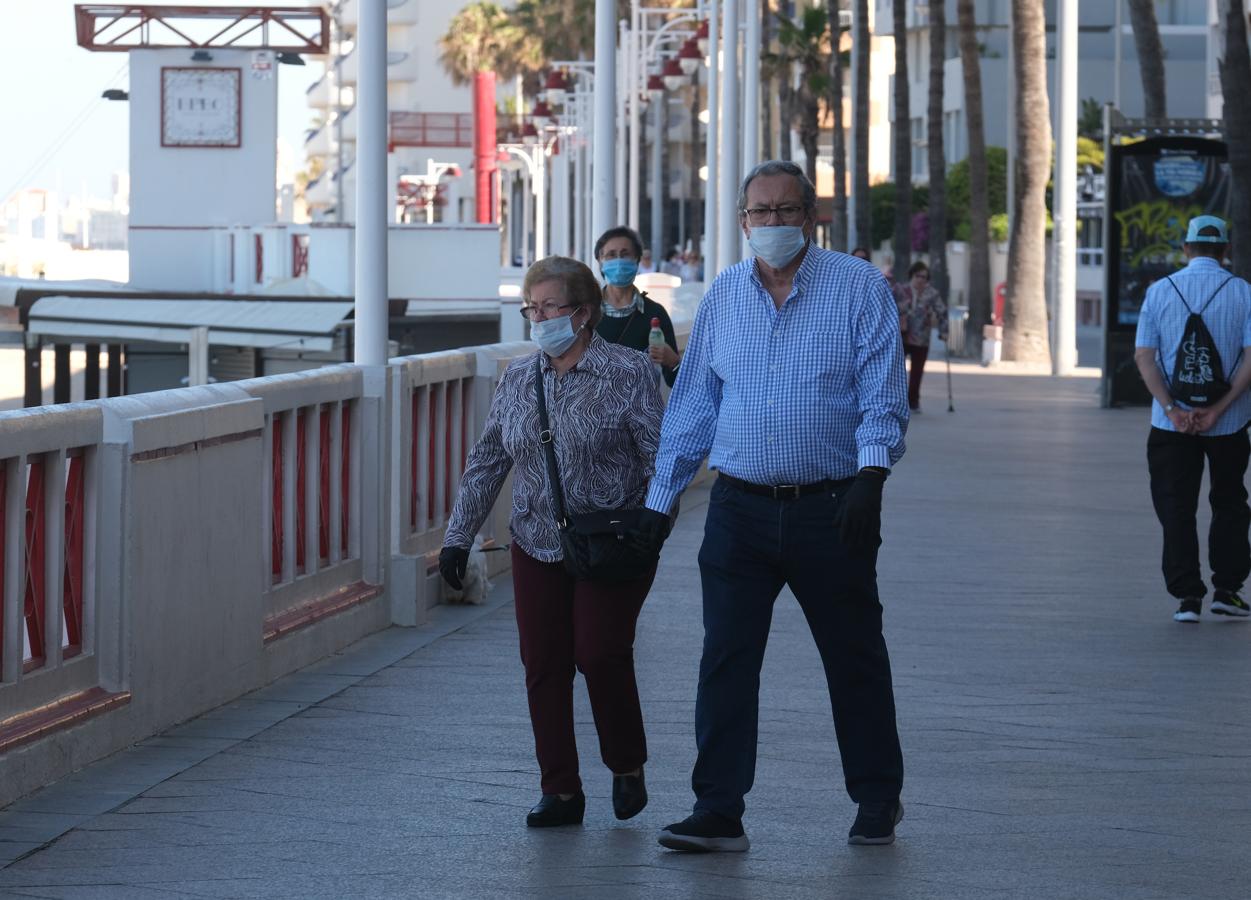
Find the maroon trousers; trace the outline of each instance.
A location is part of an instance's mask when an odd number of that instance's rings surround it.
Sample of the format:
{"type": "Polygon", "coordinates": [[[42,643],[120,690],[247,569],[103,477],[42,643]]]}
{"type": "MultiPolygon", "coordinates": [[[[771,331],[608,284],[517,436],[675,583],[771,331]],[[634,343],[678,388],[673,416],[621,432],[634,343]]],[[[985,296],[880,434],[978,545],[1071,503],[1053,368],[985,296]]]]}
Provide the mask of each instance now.
{"type": "Polygon", "coordinates": [[[912,410],[920,409],[920,389],[923,372],[929,350],[928,346],[920,346],[910,345],[905,343],[904,348],[909,361],[909,374],[908,393],[909,405],[912,410]]]}
{"type": "Polygon", "coordinates": [[[581,790],[574,726],[573,685],[575,669],[583,673],[598,734],[602,761],[616,775],[634,771],[646,762],[646,743],[634,669],[633,648],[636,621],[655,574],[654,569],[638,581],[619,584],[574,581],[560,564],[534,560],[513,542],[511,552],[515,607],[529,705],[543,794],[571,794],[581,790]]]}

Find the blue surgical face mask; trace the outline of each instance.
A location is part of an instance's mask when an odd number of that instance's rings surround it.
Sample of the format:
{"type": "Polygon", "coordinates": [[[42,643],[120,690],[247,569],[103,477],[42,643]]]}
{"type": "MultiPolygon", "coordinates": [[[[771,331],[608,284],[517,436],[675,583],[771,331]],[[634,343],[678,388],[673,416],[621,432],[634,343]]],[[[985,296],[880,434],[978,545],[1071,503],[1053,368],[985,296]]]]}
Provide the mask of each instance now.
{"type": "Polygon", "coordinates": [[[575,330],[572,324],[572,314],[531,323],[531,337],[549,357],[559,357],[572,346],[583,326],[575,330]]]}
{"type": "Polygon", "coordinates": [[[602,261],[599,266],[608,284],[617,287],[625,287],[631,284],[638,272],[638,261],[626,258],[616,258],[602,261]]]}
{"type": "Polygon", "coordinates": [[[793,260],[804,248],[806,241],[802,226],[777,225],[752,227],[748,239],[749,246],[755,256],[774,269],[781,269],[793,260]]]}

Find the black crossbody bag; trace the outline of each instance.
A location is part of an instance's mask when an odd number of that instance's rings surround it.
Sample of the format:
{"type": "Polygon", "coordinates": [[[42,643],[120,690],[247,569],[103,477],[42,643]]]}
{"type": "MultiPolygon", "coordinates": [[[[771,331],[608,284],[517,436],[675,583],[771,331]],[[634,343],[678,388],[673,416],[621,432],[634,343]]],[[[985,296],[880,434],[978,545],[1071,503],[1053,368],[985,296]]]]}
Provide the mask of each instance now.
{"type": "Polygon", "coordinates": [[[542,359],[538,357],[535,370],[536,396],[540,428],[540,441],[544,448],[549,486],[564,558],[563,564],[568,574],[576,580],[615,582],[631,581],[644,577],[658,562],[658,554],[643,553],[629,537],[638,525],[641,508],[597,510],[570,516],[567,512],[554,447],[554,436],[549,423],[543,380],[542,359]]]}

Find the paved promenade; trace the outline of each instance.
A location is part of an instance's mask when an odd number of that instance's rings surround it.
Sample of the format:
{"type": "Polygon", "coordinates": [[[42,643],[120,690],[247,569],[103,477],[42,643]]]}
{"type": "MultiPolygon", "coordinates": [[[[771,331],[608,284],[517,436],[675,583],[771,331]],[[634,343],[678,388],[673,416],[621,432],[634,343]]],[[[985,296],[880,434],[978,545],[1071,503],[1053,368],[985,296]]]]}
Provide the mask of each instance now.
{"type": "Polygon", "coordinates": [[[336,657],[62,781],[0,815],[0,897],[539,898],[1246,898],[1251,887],[1251,704],[1251,622],[1174,625],[1158,571],[1159,537],[1147,494],[1144,410],[1100,410],[1094,378],[1053,379],[958,368],[955,414],[948,414],[941,361],[926,376],[924,408],[909,432],[909,452],[887,486],[881,581],[907,771],[904,818],[893,847],[848,847],[844,840],[855,810],[844,793],[819,659],[793,597],[779,599],[763,676],[759,770],[744,822],[754,845],[746,855],[669,854],[655,843],[656,830],[689,810],[694,688],[702,633],[696,557],[706,492],[691,493],[639,625],[638,660],[651,755],[647,770],[652,803],[635,821],[616,822],[581,682],[577,715],[589,807],[584,828],[532,832],[522,820],[539,793],[508,586],[499,584],[486,608],[441,610],[431,627],[378,634],[336,657]]]}

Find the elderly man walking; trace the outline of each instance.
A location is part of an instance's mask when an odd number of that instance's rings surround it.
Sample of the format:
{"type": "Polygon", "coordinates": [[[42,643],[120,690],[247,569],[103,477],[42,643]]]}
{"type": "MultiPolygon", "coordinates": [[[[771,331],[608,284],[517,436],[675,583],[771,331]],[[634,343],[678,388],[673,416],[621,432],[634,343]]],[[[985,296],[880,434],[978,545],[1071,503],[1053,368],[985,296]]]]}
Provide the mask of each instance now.
{"type": "Polygon", "coordinates": [[[759,678],[775,600],[784,585],[794,591],[824,662],[847,791],[860,808],[848,838],[852,844],[889,844],[903,812],[900,797],[903,769],[876,578],[882,492],[891,467],[902,455],[909,412],[896,305],[884,278],[870,263],[812,245],[816,202],[814,187],[798,166],[773,160],[756,166],[745,178],[739,196],[740,220],[754,257],[719,273],[701,304],[666,415],[643,527],[645,538],[658,543],[667,535],[669,511],[706,456],[719,474],[710,498],[704,541],[699,554],[705,634],[696,705],[697,760],[692,779],[696,800],[692,816],[661,831],[662,846],[685,851],[745,851],[749,845],[741,823],[756,763],[759,678]]]}
{"type": "Polygon", "coordinates": [[[1251,356],[1251,285],[1221,268],[1228,246],[1226,223],[1218,217],[1203,214],[1190,220],[1183,249],[1189,262],[1183,270],[1154,283],[1146,293],[1137,324],[1135,362],[1154,400],[1147,453],[1153,503],[1163,530],[1162,568],[1168,592],[1180,602],[1173,620],[1182,623],[1199,623],[1206,589],[1201,573],[1196,515],[1205,459],[1209,470],[1211,517],[1208,546],[1214,594],[1210,609],[1217,616],[1244,618],[1251,615],[1251,608],[1238,593],[1251,570],[1251,546],[1247,537],[1251,518],[1244,478],[1251,450],[1246,429],[1251,418],[1251,356]]]}

